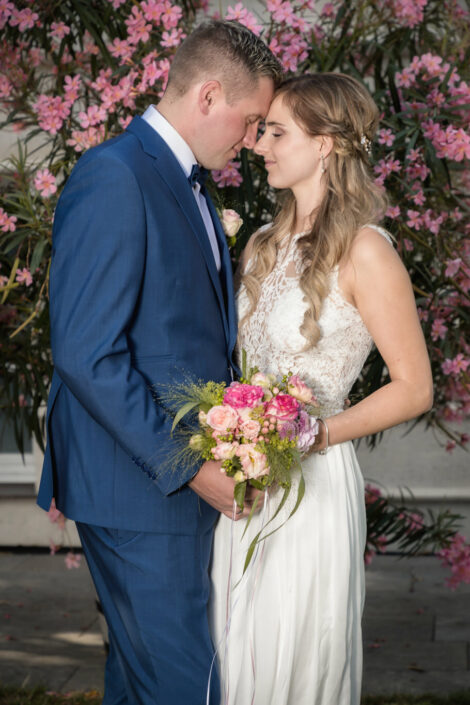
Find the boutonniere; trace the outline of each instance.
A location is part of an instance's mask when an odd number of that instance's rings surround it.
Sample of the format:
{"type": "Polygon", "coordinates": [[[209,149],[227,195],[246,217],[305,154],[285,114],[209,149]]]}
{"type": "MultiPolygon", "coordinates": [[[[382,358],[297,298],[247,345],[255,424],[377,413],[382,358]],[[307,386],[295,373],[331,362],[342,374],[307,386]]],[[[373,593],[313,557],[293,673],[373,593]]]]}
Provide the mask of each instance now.
{"type": "Polygon", "coordinates": [[[220,217],[223,229],[227,238],[229,247],[233,247],[236,242],[236,236],[243,223],[243,220],[237,212],[231,209],[223,209],[220,217]]]}

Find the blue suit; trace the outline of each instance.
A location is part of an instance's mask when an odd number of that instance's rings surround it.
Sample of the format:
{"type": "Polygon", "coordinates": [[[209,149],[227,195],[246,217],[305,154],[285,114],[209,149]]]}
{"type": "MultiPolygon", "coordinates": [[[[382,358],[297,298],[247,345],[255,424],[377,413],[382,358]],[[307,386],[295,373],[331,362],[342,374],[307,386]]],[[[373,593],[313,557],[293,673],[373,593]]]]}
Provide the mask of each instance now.
{"type": "MultiPolygon", "coordinates": [[[[236,327],[230,257],[222,228],[209,198],[208,202],[223,263],[218,273],[204,224],[186,176],[168,146],[146,122],[137,116],[122,135],[88,151],[78,162],[63,191],[55,214],[50,285],[51,342],[55,369],[49,398],[47,422],[48,439],[38,503],[47,510],[54,495],[58,508],[77,524],[110,628],[111,653],[108,665],[105,703],[189,705],[203,703],[212,650],[205,617],[208,589],[208,565],[213,527],[218,514],[186,485],[199,467],[169,469],[160,462],[171,450],[171,419],[150,390],[190,375],[198,379],[230,382],[236,327]]],[[[213,703],[218,701],[215,683],[213,703]]]]}

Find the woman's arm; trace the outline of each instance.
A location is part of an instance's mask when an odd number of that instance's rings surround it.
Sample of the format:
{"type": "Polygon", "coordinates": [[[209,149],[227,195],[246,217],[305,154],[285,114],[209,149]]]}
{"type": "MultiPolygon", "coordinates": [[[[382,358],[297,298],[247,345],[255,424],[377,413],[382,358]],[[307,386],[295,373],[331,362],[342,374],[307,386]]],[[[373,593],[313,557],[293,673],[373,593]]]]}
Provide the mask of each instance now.
{"type": "MultiPolygon", "coordinates": [[[[330,445],[376,433],[422,414],[431,407],[433,398],[431,370],[425,342],[418,317],[410,279],[398,255],[388,241],[373,228],[363,228],[353,244],[345,278],[348,291],[344,291],[357,308],[387,366],[391,381],[356,405],[327,420],[330,445]]],[[[319,440],[319,449],[325,445],[324,432],[319,440]]]]}

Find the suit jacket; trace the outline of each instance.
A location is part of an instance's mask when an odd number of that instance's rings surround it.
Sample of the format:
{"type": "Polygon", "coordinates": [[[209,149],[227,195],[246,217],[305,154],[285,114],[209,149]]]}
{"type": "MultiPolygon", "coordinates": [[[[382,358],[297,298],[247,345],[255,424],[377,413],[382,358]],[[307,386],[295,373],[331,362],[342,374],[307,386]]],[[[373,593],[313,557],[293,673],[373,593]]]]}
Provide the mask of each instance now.
{"type": "Polygon", "coordinates": [[[150,388],[187,378],[230,382],[236,325],[230,257],[222,228],[211,202],[207,199],[221,252],[222,268],[217,272],[207,232],[186,176],[166,143],[141,117],[135,117],[124,134],[88,151],[77,163],[60,197],[54,221],[50,292],[51,343],[55,369],[48,404],[47,426],[48,438],[38,503],[47,510],[54,495],[59,510],[74,520],[113,528],[188,534],[206,530],[214,523],[218,512],[197,497],[186,483],[199,468],[165,467],[161,460],[172,450],[171,419],[150,388]]]}

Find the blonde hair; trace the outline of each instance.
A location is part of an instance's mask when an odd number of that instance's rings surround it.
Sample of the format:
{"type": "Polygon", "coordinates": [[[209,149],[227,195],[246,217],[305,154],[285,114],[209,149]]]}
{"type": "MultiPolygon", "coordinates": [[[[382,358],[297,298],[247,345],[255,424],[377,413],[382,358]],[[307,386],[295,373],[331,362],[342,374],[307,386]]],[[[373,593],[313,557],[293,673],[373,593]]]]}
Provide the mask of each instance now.
{"type": "MultiPolygon", "coordinates": [[[[274,97],[280,96],[297,123],[311,136],[327,135],[333,137],[333,145],[323,177],[325,184],[325,194],[317,209],[311,230],[298,239],[302,260],[302,271],[299,283],[308,305],[300,331],[306,339],[305,351],[314,346],[320,338],[319,320],[323,302],[329,291],[329,276],[333,268],[349,253],[353,240],[362,226],[380,222],[386,207],[386,196],[375,183],[371,172],[367,150],[376,130],[379,120],[378,110],[370,94],[360,82],[347,75],[336,73],[308,74],[290,79],[281,84],[274,97]]],[[[240,323],[241,327],[255,310],[260,294],[261,284],[274,267],[280,243],[293,228],[295,221],[295,198],[290,190],[284,196],[282,205],[270,228],[259,231],[252,240],[251,265],[242,278],[250,303],[250,308],[240,323]]]]}

